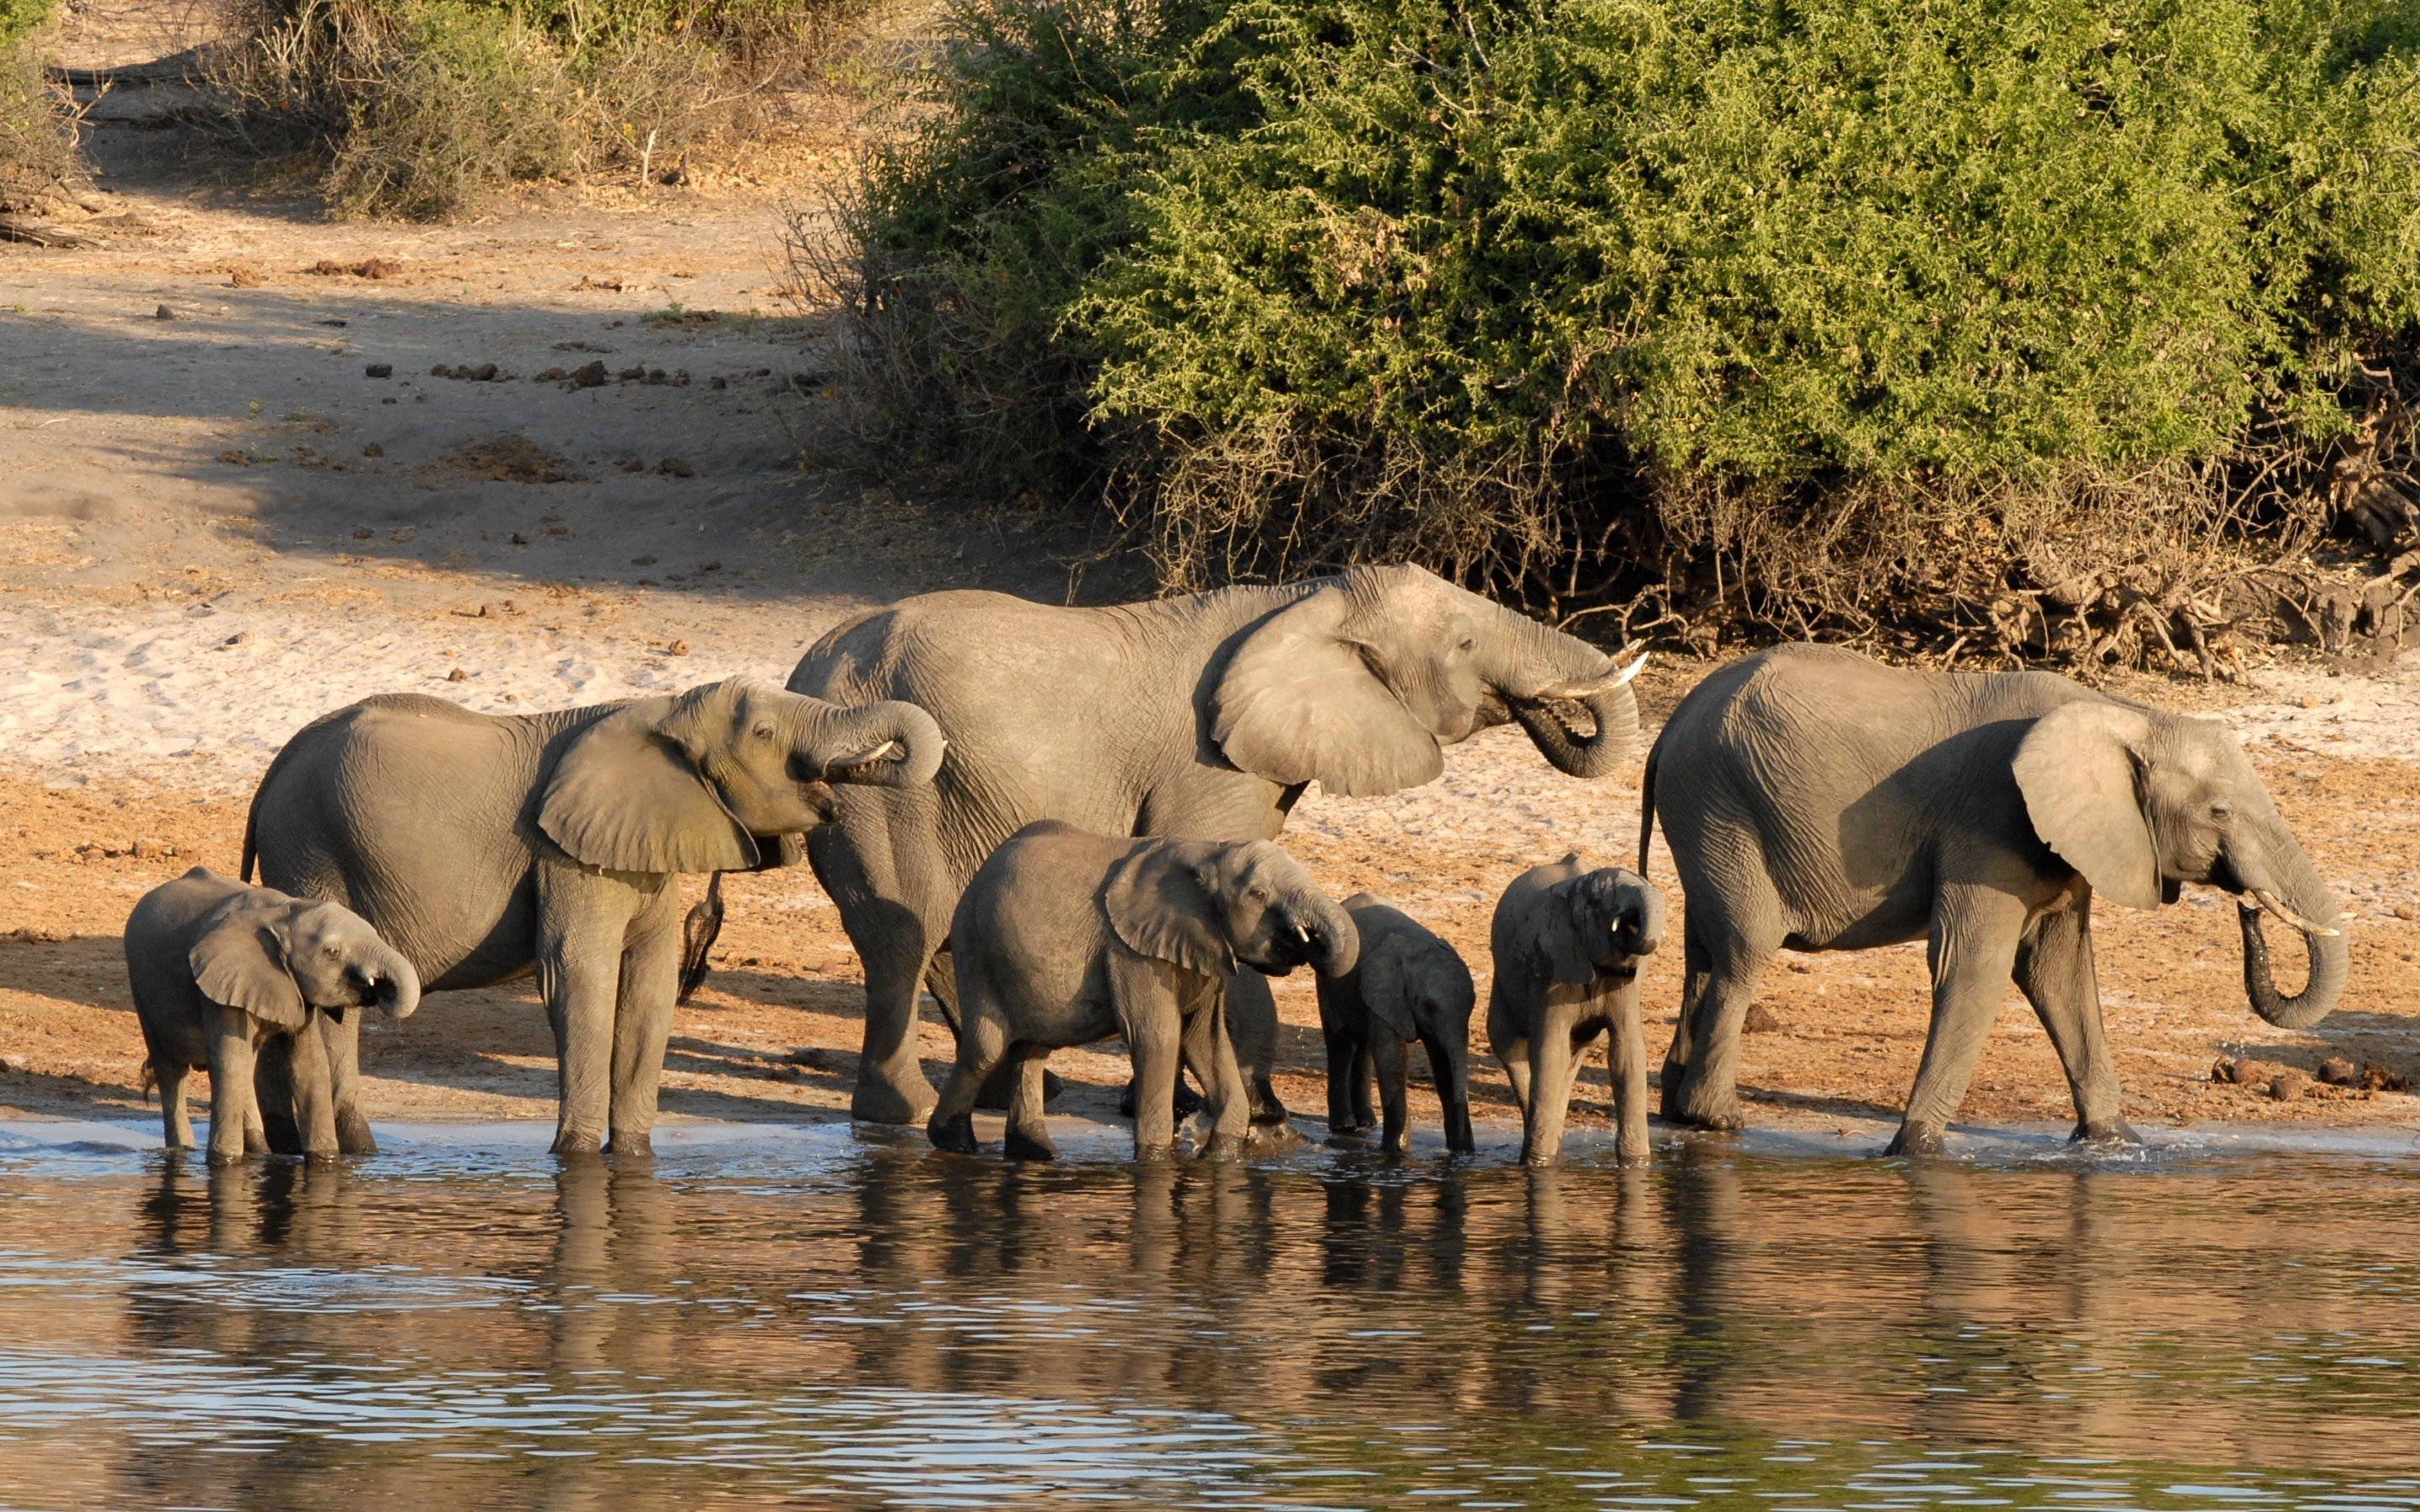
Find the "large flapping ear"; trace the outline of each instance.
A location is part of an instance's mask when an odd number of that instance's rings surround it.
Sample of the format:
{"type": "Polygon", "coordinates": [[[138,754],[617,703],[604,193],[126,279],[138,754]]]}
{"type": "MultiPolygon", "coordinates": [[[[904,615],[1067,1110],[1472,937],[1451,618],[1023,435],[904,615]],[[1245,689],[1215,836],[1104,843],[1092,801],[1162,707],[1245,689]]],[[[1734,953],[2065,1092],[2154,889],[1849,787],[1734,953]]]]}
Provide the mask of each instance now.
{"type": "Polygon", "coordinates": [[[1411,1001],[1417,979],[1411,964],[1406,958],[1405,942],[1392,933],[1364,942],[1358,964],[1360,998],[1372,1018],[1388,1028],[1399,1041],[1418,1040],[1420,1031],[1411,1001]]]}
{"type": "Polygon", "coordinates": [[[1528,922],[1530,968],[1561,984],[1583,985],[1595,980],[1596,963],[1585,938],[1589,903],[1584,884],[1588,873],[1583,873],[1541,894],[1528,922]]]}
{"type": "Polygon", "coordinates": [[[722,803],[681,736],[702,717],[690,694],[677,699],[641,700],[598,721],[573,740],[547,779],[538,823],[547,835],[579,861],[607,870],[659,873],[747,870],[759,862],[758,846],[722,803]]]}
{"type": "Polygon", "coordinates": [[[1383,795],[1433,780],[1444,767],[1438,743],[1372,669],[1348,626],[1360,606],[1346,582],[1323,586],[1250,629],[1232,654],[1212,698],[1213,738],[1235,766],[1283,785],[1316,780],[1328,792],[1356,796],[1383,795]]]}
{"type": "Polygon", "coordinates": [[[2153,840],[2140,799],[2138,753],[2151,730],[2144,712],[2117,703],[2081,700],[2062,705],[2039,717],[2019,747],[2011,766],[2033,826],[2044,844],[2085,877],[2094,890],[2128,907],[2148,908],[2157,905],[2162,894],[2153,840]]]}
{"type": "Polygon", "coordinates": [[[1137,953],[1172,963],[1187,970],[1224,978],[1236,967],[1222,924],[1224,905],[1202,882],[1207,847],[1163,841],[1141,846],[1111,867],[1103,889],[1102,902],[1117,937],[1137,953]]]}
{"type": "Polygon", "coordinates": [[[300,988],[287,968],[287,931],[296,905],[289,903],[263,903],[240,900],[214,914],[189,950],[189,966],[200,990],[210,1001],[243,1012],[263,1023],[287,1031],[298,1031],[307,1024],[309,1011],[300,988]]]}

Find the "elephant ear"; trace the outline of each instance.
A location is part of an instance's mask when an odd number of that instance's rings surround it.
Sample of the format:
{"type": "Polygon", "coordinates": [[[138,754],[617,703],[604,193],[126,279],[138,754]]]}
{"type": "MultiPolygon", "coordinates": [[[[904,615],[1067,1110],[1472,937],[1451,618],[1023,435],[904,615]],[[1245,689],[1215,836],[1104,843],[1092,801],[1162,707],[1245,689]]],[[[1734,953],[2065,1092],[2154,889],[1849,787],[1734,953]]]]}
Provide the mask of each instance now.
{"type": "Polygon", "coordinates": [[[2019,747],[2011,766],[2034,829],[2047,846],[2086,878],[2094,890],[2128,907],[2151,908],[2161,902],[2162,890],[2153,841],[2138,793],[2138,751],[2151,731],[2143,712],[2116,703],[2083,701],[2065,704],[2039,717],[2019,747]]]}
{"type": "Polygon", "coordinates": [[[1392,1032],[1398,1040],[1408,1041],[1419,1038],[1419,1027],[1411,1006],[1416,977],[1406,957],[1405,941],[1389,933],[1365,944],[1358,962],[1360,997],[1371,1017],[1392,1032]]]}
{"type": "Polygon", "coordinates": [[[292,904],[256,904],[223,909],[194,941],[187,960],[196,984],[209,1000],[243,1012],[264,1024],[287,1031],[300,1031],[308,1022],[309,1011],[299,986],[286,966],[286,926],[291,918],[292,904]]]}
{"type": "Polygon", "coordinates": [[[1347,626],[1357,607],[1345,586],[1320,588],[1250,630],[1232,655],[1212,696],[1213,738],[1228,760],[1243,770],[1287,786],[1316,779],[1326,791],[1348,796],[1378,795],[1432,781],[1444,768],[1437,738],[1418,721],[1372,667],[1347,626]]]}
{"type": "Polygon", "coordinates": [[[597,722],[569,744],[547,779],[537,823],[550,839],[586,865],[615,871],[658,873],[740,871],[755,867],[761,857],[756,843],[722,803],[679,736],[683,718],[693,712],[677,701],[655,699],[636,702],[597,722]]]}
{"type": "Polygon", "coordinates": [[[1225,904],[1204,887],[1194,857],[1175,844],[1161,842],[1142,846],[1111,867],[1101,896],[1115,935],[1134,952],[1175,964],[1186,970],[1222,978],[1233,972],[1236,963],[1219,922],[1225,904]]]}
{"type": "Polygon", "coordinates": [[[1561,984],[1585,985],[1595,980],[1596,964],[1584,937],[1585,893],[1581,886],[1587,873],[1549,889],[1532,914],[1529,944],[1530,968],[1561,984]]]}

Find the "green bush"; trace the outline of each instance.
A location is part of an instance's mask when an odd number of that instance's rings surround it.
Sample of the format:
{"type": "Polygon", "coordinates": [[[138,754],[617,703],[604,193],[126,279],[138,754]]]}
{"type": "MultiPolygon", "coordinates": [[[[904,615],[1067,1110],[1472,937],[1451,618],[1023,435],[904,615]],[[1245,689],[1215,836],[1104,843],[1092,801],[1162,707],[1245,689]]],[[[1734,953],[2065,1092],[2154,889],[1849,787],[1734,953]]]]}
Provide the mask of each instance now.
{"type": "Polygon", "coordinates": [[[1103,498],[1148,533],[1171,580],[1283,571],[1406,549],[1563,601],[1639,591],[1799,629],[1811,593],[1854,620],[1863,599],[1925,579],[1944,538],[1990,537],[1981,579],[1935,585],[1967,601],[2030,581],[2023,561],[2081,523],[2173,546],[2289,517],[2378,389],[2375,362],[2410,353],[2420,301],[2420,11],[2401,0],[965,0],[923,124],[876,162],[847,224],[850,304],[881,400],[861,423],[889,445],[993,469],[1007,485],[1103,498]]]}
{"type": "Polygon", "coordinates": [[[696,149],[747,130],[770,87],[794,78],[830,28],[863,4],[861,0],[272,0],[260,10],[245,45],[221,55],[210,70],[229,123],[259,150],[299,150],[325,160],[325,191],[337,212],[442,217],[469,211],[483,194],[508,182],[632,169],[643,178],[696,149]]]}
{"type": "Polygon", "coordinates": [[[0,0],[0,47],[14,42],[29,34],[47,20],[54,6],[54,0],[0,0]]]}

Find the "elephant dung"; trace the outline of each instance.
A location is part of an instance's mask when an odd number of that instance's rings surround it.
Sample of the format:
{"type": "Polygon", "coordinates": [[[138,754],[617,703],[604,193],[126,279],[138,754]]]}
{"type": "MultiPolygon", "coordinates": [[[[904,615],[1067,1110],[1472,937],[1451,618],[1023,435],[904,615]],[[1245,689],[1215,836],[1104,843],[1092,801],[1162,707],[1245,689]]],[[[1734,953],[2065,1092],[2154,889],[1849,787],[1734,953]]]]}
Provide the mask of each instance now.
{"type": "Polygon", "coordinates": [[[2350,1061],[2339,1057],[2331,1057],[2322,1060],[2318,1071],[2319,1080],[2328,1085],[2341,1087],[2353,1087],[2359,1084],[2360,1074],[2350,1061]]]}
{"type": "Polygon", "coordinates": [[[2268,1083],[2267,1093],[2273,1101],[2286,1102],[2300,1100],[2309,1095],[2314,1085],[2308,1074],[2296,1069],[2287,1068],[2277,1072],[2268,1083]]]}
{"type": "Polygon", "coordinates": [[[1784,1027],[1781,1018],[1763,1003],[1753,1003],[1748,1009],[1743,1024],[1743,1032],[1746,1034],[1760,1034],[1778,1032],[1784,1027]]]}

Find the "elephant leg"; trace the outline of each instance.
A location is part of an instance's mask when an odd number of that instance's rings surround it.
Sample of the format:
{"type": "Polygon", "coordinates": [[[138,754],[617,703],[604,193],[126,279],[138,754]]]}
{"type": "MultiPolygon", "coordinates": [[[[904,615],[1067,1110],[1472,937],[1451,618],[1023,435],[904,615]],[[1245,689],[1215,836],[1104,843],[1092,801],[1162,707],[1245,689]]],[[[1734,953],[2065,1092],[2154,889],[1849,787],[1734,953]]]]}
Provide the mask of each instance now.
{"type": "Polygon", "coordinates": [[[1570,1097],[1576,1074],[1578,1058],[1570,1031],[1559,1014],[1542,1013],[1533,1020],[1528,1037],[1531,1081],[1530,1096],[1525,1118],[1522,1159],[1527,1165],[1553,1165],[1559,1159],[1570,1097]]]}
{"type": "Polygon", "coordinates": [[[2014,978],[2051,1038],[2063,1065],[2078,1114],[2075,1140],[2140,1142],[2122,1114],[2122,1096],[2106,1041],[2099,996],[2086,902],[2040,916],[2020,942],[2015,956],[2014,978]]]}
{"type": "Polygon", "coordinates": [[[931,794],[885,794],[880,804],[848,804],[840,822],[811,833],[807,846],[814,870],[841,914],[843,927],[864,966],[865,1021],[850,1117],[860,1122],[910,1125],[925,1123],[935,1105],[935,1093],[920,1064],[917,1029],[919,988],[938,949],[945,943],[955,899],[939,841],[931,794]]]}
{"type": "Polygon", "coordinates": [[[1339,1026],[1324,1028],[1328,1102],[1328,1120],[1331,1135],[1343,1136],[1359,1134],[1367,1124],[1357,1113],[1355,1103],[1355,1081],[1360,1044],[1351,1034],[1339,1026]]]}
{"type": "Polygon", "coordinates": [[[248,1114],[245,1134],[245,1147],[247,1155],[264,1155],[271,1152],[265,1123],[259,1109],[259,1079],[256,1073],[256,1095],[248,1114]]]}
{"type": "Polygon", "coordinates": [[[213,1006],[209,1011],[209,1054],[211,1087],[211,1110],[208,1159],[212,1165],[235,1165],[244,1160],[245,1108],[252,1099],[255,1053],[250,1017],[238,1011],[213,1006]]]}
{"type": "Polygon", "coordinates": [[[1357,1125],[1365,1130],[1374,1125],[1371,1087],[1377,1072],[1372,1040],[1364,1039],[1356,1042],[1350,1078],[1353,1110],[1357,1125]]]}
{"type": "Polygon", "coordinates": [[[1060,1155],[1047,1129],[1045,1082],[1048,1048],[1022,1042],[1012,1049],[1008,1061],[1015,1069],[1015,1090],[1009,1104],[1004,1150],[1005,1158],[1015,1161],[1056,1161],[1060,1155]]]}
{"type": "Polygon", "coordinates": [[[1645,1165],[1650,1157],[1647,1108],[1647,1069],[1638,984],[1635,979],[1613,995],[1610,1005],[1609,1068],[1617,1123],[1617,1158],[1624,1165],[1645,1165]]]}
{"type": "Polygon", "coordinates": [[[1368,1043],[1366,1052],[1373,1060],[1381,1110],[1383,1134],[1382,1147],[1388,1154],[1404,1154],[1407,1146],[1407,1065],[1406,1045],[1390,1032],[1379,1032],[1368,1043]]]}
{"type": "Polygon", "coordinates": [[[630,891],[627,883],[562,867],[540,868],[535,975],[558,1054],[558,1127],[551,1149],[560,1156],[600,1152],[609,1132],[617,1016],[625,940],[630,925],[630,891]]]}
{"type": "Polygon", "coordinates": [[[1223,1029],[1223,1006],[1216,1002],[1198,1011],[1185,1022],[1181,1045],[1184,1063],[1206,1093],[1212,1129],[1201,1150],[1205,1159],[1229,1160],[1239,1156],[1249,1134],[1249,1100],[1231,1040],[1223,1029]]]}
{"type": "Polygon", "coordinates": [[[1012,1047],[1008,1025],[985,996],[972,994],[966,1003],[954,1069],[933,1107],[926,1125],[928,1139],[939,1149],[971,1154],[979,1150],[971,1118],[984,1081],[1007,1057],[1012,1047]]]}
{"type": "MultiPolygon", "coordinates": [[[[305,1153],[305,1134],[299,1118],[293,1061],[298,1035],[272,1037],[257,1049],[255,1060],[253,1115],[261,1131],[261,1153],[298,1155],[305,1153]]],[[[299,1032],[305,1034],[317,1033],[316,1025],[299,1032]]],[[[245,1133],[249,1148],[251,1131],[245,1133]]]]}
{"type": "Polygon", "coordinates": [[[189,1070],[186,1066],[163,1061],[155,1057],[151,1063],[157,1080],[163,1119],[164,1147],[175,1151],[194,1149],[194,1139],[186,1102],[186,1085],[189,1070]]]}
{"type": "Polygon", "coordinates": [[[609,1149],[618,1155],[640,1156],[651,1153],[651,1134],[658,1109],[661,1076],[677,995],[683,941],[677,894],[668,880],[654,901],[643,910],[626,942],[620,962],[613,1037],[609,1149]]]}
{"type": "Polygon", "coordinates": [[[1228,1034],[1250,1094],[1250,1122],[1261,1125],[1285,1124],[1290,1115],[1275,1092],[1272,1080],[1278,1040],[1278,1017],[1268,980],[1257,971],[1244,966],[1228,978],[1224,1016],[1228,1034]]]}
{"type": "Polygon", "coordinates": [[[1776,922],[1751,934],[1736,929],[1737,919],[1711,918],[1711,910],[1688,909],[1684,926],[1684,987],[1680,1017],[1664,1066],[1663,1103],[1667,1117],[1710,1129],[1736,1130],[1745,1123],[1737,1094],[1738,1050],[1746,1014],[1765,965],[1783,937],[1776,922]]]}
{"type": "Polygon", "coordinates": [[[1135,1096],[1134,1148],[1138,1161],[1166,1160],[1173,1153],[1174,1095],[1181,1056],[1179,1018],[1172,1002],[1161,1009],[1127,1014],[1125,1036],[1131,1056],[1135,1096]]]}
{"type": "Polygon", "coordinates": [[[337,1143],[343,1153],[353,1155],[376,1155],[377,1144],[369,1123],[360,1105],[359,1039],[362,1013],[350,1012],[340,1025],[333,1019],[320,1019],[315,1026],[325,1049],[337,1143]]]}
{"type": "Polygon", "coordinates": [[[316,1026],[307,1026],[291,1037],[292,1080],[296,1120],[301,1134],[302,1153],[312,1161],[332,1161],[338,1157],[340,1150],[327,1046],[323,1037],[315,1032],[316,1026]]]}
{"type": "Polygon", "coordinates": [[[1978,885],[1946,886],[1936,899],[1929,941],[1929,962],[1933,980],[1933,1007],[1928,1038],[1903,1122],[1885,1153],[1916,1155],[1939,1152],[1949,1121],[1959,1108],[2010,980],[2014,957],[2024,922],[2024,905],[2013,897],[1978,885]]]}

